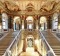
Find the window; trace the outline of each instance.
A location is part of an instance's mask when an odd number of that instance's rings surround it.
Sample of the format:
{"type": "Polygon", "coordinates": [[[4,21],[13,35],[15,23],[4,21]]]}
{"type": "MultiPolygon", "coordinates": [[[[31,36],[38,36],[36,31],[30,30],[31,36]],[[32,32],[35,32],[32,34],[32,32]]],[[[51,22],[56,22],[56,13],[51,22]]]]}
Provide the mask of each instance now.
{"type": "Polygon", "coordinates": [[[55,30],[58,28],[58,14],[54,14],[53,16],[52,23],[52,29],[55,30]]]}
{"type": "Polygon", "coordinates": [[[2,21],[3,29],[8,29],[8,17],[6,13],[3,13],[2,16],[2,21]]]}
{"type": "Polygon", "coordinates": [[[2,21],[3,27],[3,29],[6,29],[6,20],[3,19],[2,21]]]}

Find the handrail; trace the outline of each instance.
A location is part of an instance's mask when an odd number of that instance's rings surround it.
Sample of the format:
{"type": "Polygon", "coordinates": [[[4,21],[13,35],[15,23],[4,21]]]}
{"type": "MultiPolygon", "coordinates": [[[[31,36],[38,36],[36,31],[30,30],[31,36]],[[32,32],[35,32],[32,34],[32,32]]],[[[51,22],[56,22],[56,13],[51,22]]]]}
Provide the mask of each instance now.
{"type": "Polygon", "coordinates": [[[46,43],[52,52],[54,56],[56,56],[53,50],[48,43],[45,38],[43,34],[40,32],[46,43]]]}
{"type": "Polygon", "coordinates": [[[0,38],[0,41],[6,36],[9,34],[7,32],[5,35],[0,38]]]}
{"type": "Polygon", "coordinates": [[[16,37],[20,34],[21,30],[19,32],[12,42],[8,48],[9,50],[15,41],[15,39],[16,41],[18,37],[16,37]]]}
{"type": "Polygon", "coordinates": [[[6,53],[9,49],[10,51],[10,49],[14,43],[17,39],[19,34],[20,34],[21,30],[19,32],[14,39],[10,45],[6,50],[3,56],[5,56],[6,53]]]}
{"type": "Polygon", "coordinates": [[[56,39],[57,38],[58,41],[60,41],[60,38],[56,35],[53,33],[52,32],[53,37],[54,35],[56,39]]]}

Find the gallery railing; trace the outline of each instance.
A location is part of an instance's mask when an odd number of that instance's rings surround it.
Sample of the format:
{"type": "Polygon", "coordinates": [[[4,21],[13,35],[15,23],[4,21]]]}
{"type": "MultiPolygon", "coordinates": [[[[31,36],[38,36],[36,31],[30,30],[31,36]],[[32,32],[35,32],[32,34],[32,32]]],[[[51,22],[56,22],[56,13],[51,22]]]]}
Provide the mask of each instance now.
{"type": "Polygon", "coordinates": [[[40,30],[39,32],[41,35],[43,41],[45,41],[45,43],[48,47],[49,49],[46,56],[50,56],[48,55],[52,56],[56,56],[53,50],[49,44],[46,40],[44,36],[40,30]]]}
{"type": "MultiPolygon", "coordinates": [[[[4,54],[4,55],[1,56],[12,56],[11,49],[14,45],[16,45],[20,37],[21,30],[20,30],[14,39],[10,45],[6,50],[4,54]]],[[[17,56],[18,55],[16,51],[15,56],[17,56]]]]}

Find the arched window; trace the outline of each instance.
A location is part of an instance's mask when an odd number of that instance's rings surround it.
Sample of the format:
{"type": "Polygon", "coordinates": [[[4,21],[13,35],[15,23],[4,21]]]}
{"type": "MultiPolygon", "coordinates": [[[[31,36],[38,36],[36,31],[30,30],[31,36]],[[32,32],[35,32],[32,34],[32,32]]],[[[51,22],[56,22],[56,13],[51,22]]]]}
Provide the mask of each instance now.
{"type": "Polygon", "coordinates": [[[33,29],[33,17],[32,16],[28,16],[26,20],[27,20],[27,29],[33,29]]]}
{"type": "Polygon", "coordinates": [[[8,17],[6,13],[3,13],[2,16],[2,25],[4,30],[7,30],[8,28],[8,17]]]}
{"type": "Polygon", "coordinates": [[[53,14],[52,23],[52,28],[53,30],[57,30],[58,28],[58,14],[56,13],[53,14]]]}
{"type": "Polygon", "coordinates": [[[29,21],[33,21],[33,17],[32,16],[28,16],[26,20],[29,21]]]}
{"type": "Polygon", "coordinates": [[[47,21],[45,16],[43,16],[40,18],[41,30],[46,30],[47,28],[47,21]]]}
{"type": "Polygon", "coordinates": [[[13,23],[14,27],[14,31],[21,29],[20,28],[20,17],[16,16],[15,18],[14,16],[14,22],[13,23]]]}

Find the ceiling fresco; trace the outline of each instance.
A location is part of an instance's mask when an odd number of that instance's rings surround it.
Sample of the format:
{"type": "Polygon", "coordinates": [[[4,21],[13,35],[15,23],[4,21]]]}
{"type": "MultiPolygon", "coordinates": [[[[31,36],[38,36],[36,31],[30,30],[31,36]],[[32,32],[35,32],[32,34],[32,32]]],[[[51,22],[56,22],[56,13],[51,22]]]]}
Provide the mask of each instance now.
{"type": "Polygon", "coordinates": [[[28,13],[33,14],[47,14],[45,15],[51,14],[56,12],[60,12],[60,0],[0,0],[0,13],[5,12],[7,12],[9,14],[19,14],[17,15],[22,14],[30,14],[28,13]]]}

